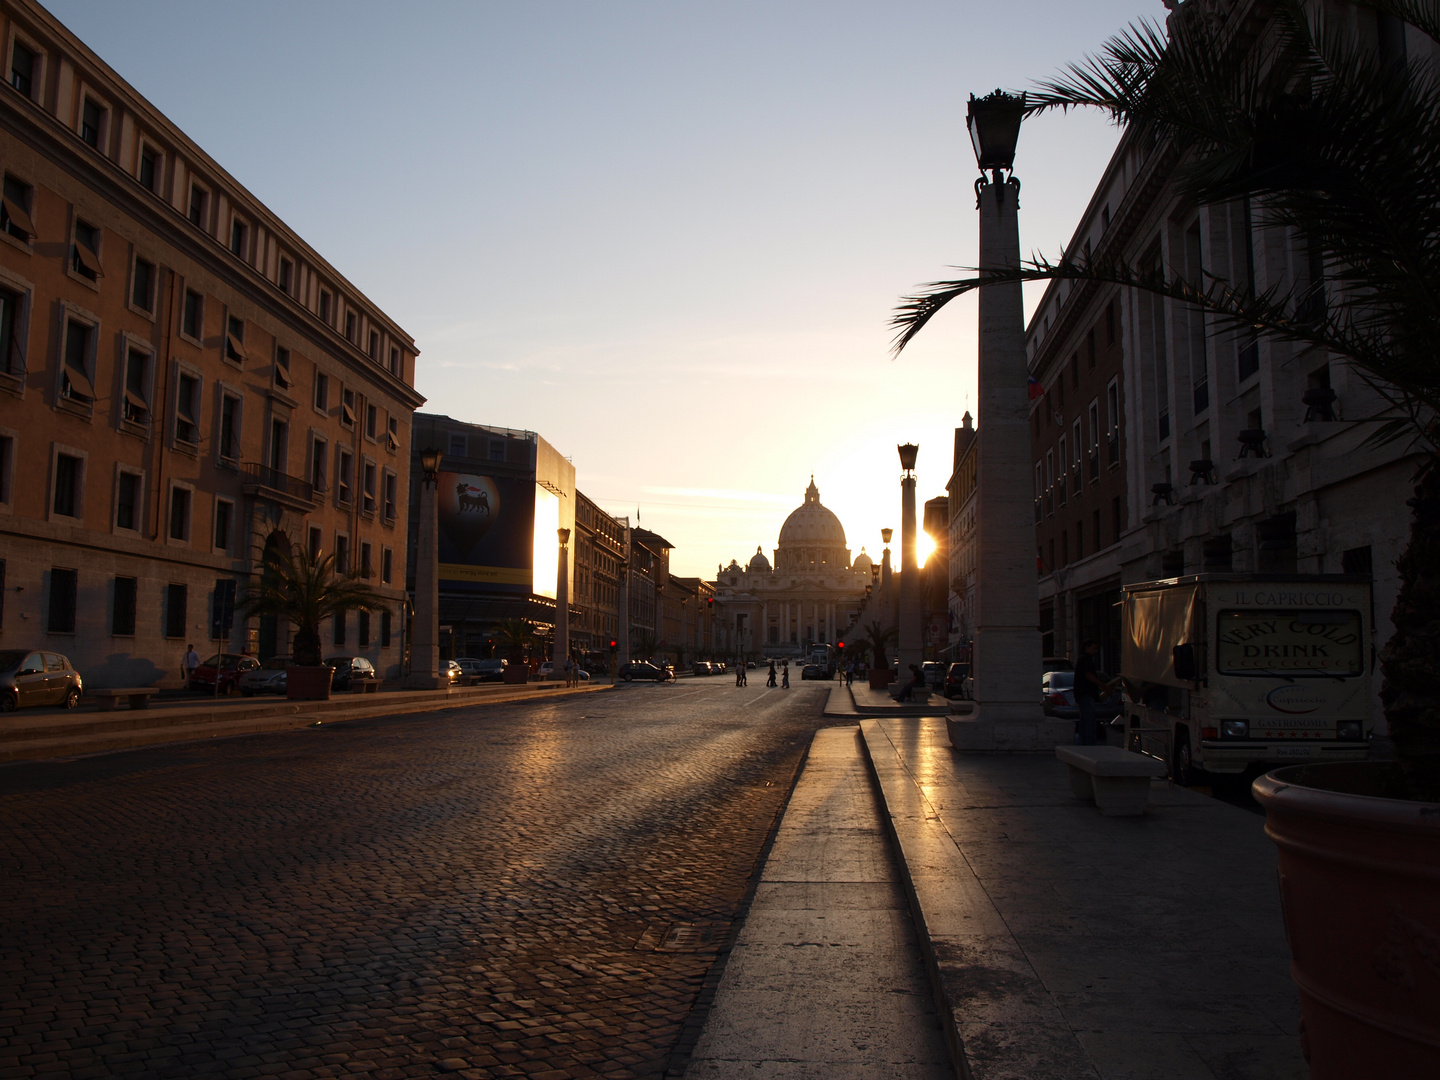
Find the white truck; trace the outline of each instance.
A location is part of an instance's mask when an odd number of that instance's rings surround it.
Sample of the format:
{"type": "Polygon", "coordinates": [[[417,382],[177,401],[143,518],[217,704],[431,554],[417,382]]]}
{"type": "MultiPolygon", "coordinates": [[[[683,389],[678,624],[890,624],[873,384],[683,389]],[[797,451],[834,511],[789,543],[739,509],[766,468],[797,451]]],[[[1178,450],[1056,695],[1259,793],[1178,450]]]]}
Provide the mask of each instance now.
{"type": "Polygon", "coordinates": [[[1125,685],[1124,718],[1127,747],[1163,759],[1177,783],[1192,783],[1200,771],[1234,775],[1255,764],[1365,759],[1372,720],[1371,680],[1374,666],[1371,584],[1368,578],[1348,575],[1270,575],[1217,573],[1125,585],[1122,602],[1121,670],[1125,685]]]}

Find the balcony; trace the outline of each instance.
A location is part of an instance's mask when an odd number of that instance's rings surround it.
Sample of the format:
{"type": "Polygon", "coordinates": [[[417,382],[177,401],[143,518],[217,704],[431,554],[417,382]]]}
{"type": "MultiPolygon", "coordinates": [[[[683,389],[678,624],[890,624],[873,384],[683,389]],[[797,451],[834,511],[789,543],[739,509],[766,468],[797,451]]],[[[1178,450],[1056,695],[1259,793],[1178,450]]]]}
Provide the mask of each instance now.
{"type": "Polygon", "coordinates": [[[243,463],[240,468],[242,479],[242,490],[246,495],[267,500],[296,510],[311,510],[317,505],[314,487],[310,482],[258,463],[243,463]]]}

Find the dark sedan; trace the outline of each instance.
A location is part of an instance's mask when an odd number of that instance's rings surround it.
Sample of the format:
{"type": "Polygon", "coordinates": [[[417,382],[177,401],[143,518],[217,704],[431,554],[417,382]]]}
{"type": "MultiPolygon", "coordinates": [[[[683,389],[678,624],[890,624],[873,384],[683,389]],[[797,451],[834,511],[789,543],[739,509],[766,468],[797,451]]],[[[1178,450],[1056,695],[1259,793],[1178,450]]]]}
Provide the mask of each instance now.
{"type": "Polygon", "coordinates": [[[827,676],[824,668],[818,665],[808,664],[802,668],[800,675],[801,680],[825,680],[827,676]]]}
{"type": "Polygon", "coordinates": [[[667,681],[670,673],[665,669],[645,661],[632,661],[620,667],[619,672],[622,681],[647,680],[659,682],[667,681]]]}
{"type": "Polygon", "coordinates": [[[354,684],[377,679],[376,671],[370,661],[362,657],[346,656],[337,656],[328,658],[323,662],[334,669],[332,677],[332,690],[341,691],[350,689],[354,684]]]}

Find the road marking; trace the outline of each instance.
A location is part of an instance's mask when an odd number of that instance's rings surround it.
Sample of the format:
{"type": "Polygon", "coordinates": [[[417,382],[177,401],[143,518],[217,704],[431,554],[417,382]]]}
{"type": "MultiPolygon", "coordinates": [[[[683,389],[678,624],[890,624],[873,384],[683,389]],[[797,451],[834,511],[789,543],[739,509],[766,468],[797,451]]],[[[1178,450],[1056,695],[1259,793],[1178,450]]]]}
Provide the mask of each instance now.
{"type": "Polygon", "coordinates": [[[765,688],[758,697],[746,702],[740,706],[741,708],[748,707],[769,694],[774,688],[765,688]]]}

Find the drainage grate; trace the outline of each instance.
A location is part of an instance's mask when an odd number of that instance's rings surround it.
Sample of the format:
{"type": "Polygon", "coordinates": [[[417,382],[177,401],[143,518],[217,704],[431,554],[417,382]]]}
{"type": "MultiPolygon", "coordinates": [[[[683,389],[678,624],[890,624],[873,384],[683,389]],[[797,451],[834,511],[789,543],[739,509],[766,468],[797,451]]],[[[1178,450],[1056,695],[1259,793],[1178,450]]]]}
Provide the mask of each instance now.
{"type": "Polygon", "coordinates": [[[679,953],[713,951],[722,943],[730,925],[725,922],[697,922],[693,923],[652,923],[635,945],[636,950],[679,953]]]}

